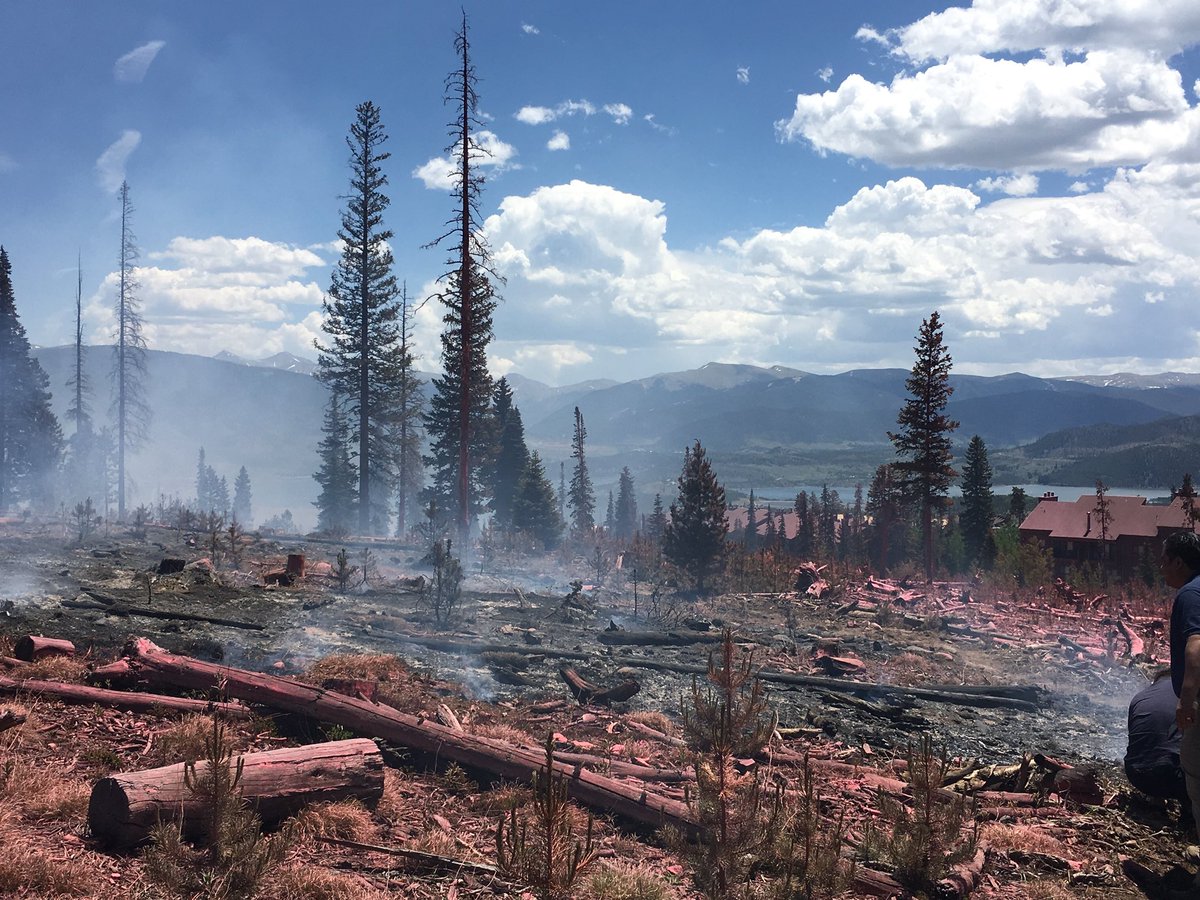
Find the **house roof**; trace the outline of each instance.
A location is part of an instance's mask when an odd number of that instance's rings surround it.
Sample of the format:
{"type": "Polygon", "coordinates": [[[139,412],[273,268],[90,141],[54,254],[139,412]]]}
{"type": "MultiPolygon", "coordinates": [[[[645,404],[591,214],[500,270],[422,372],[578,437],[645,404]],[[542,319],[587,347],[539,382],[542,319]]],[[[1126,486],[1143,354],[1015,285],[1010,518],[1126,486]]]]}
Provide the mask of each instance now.
{"type": "MultiPolygon", "coordinates": [[[[727,508],[725,517],[727,529],[732,536],[744,532],[748,523],[748,509],[744,507],[727,508]]],[[[784,519],[784,538],[794,537],[797,532],[798,518],[794,509],[782,507],[777,509],[772,506],[772,516],[778,528],[781,512],[784,519]]],[[[765,535],[767,530],[765,514],[767,509],[767,505],[761,505],[756,508],[756,530],[758,535],[765,535]]]]}
{"type": "MultiPolygon", "coordinates": [[[[1039,532],[1054,538],[1073,540],[1100,540],[1101,532],[1096,513],[1096,499],[1094,495],[1082,495],[1074,503],[1042,499],[1020,525],[1021,532],[1039,532]]],[[[1111,519],[1107,530],[1110,541],[1122,536],[1155,537],[1163,530],[1175,530],[1187,528],[1181,499],[1176,498],[1168,505],[1147,505],[1145,497],[1107,495],[1111,519]]]]}

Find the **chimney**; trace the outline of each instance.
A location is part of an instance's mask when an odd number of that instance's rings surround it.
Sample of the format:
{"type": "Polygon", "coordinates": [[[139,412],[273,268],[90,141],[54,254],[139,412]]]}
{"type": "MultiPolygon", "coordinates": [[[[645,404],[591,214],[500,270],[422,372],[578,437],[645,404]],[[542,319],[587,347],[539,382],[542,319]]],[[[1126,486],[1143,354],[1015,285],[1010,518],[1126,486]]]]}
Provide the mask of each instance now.
{"type": "Polygon", "coordinates": [[[1056,493],[1051,491],[1047,491],[1042,495],[1041,500],[1045,502],[1056,502],[1058,499],[1056,493]]]}
{"type": "Polygon", "coordinates": [[[1091,527],[1092,514],[1089,510],[1087,513],[1086,526],[1084,536],[1088,535],[1090,533],[1091,527]]]}

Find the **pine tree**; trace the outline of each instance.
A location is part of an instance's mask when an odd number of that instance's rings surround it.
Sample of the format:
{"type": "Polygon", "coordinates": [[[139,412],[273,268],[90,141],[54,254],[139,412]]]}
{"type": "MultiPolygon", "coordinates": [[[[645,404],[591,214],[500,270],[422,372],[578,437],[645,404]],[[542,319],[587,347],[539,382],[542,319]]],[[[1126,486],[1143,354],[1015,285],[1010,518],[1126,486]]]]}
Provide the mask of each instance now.
{"type": "Polygon", "coordinates": [[[252,495],[250,478],[246,468],[242,465],[235,480],[233,504],[233,517],[241,526],[246,527],[252,524],[252,495]]]}
{"type": "Polygon", "coordinates": [[[609,489],[606,512],[605,527],[606,532],[610,535],[614,534],[615,526],[615,522],[614,499],[612,491],[609,489]]]}
{"type": "Polygon", "coordinates": [[[698,592],[703,593],[710,578],[720,571],[724,559],[727,524],[725,516],[726,506],[724,489],[718,482],[700,441],[696,440],[693,447],[685,449],[683,466],[678,481],[678,500],[670,506],[670,518],[664,532],[663,551],[666,558],[693,578],[698,592]]]}
{"type": "Polygon", "coordinates": [[[814,545],[812,519],[808,494],[802,490],[796,495],[793,506],[797,519],[796,533],[793,537],[794,553],[802,559],[808,559],[812,554],[814,545]]]}
{"type": "Polygon", "coordinates": [[[397,465],[396,472],[396,537],[403,537],[407,531],[411,515],[419,510],[418,500],[423,478],[423,468],[421,454],[423,409],[424,405],[422,389],[415,368],[416,357],[412,350],[412,308],[404,282],[401,291],[399,310],[399,370],[395,418],[391,425],[397,465]]]}
{"type": "Polygon", "coordinates": [[[117,326],[114,342],[113,397],[112,414],[116,429],[118,519],[124,522],[126,505],[126,455],[146,441],[150,420],[150,409],[145,399],[146,360],[143,330],[135,269],[139,254],[132,228],[133,209],[127,182],[123,182],[120,190],[121,206],[121,232],[119,262],[119,282],[116,311],[117,326]]]}
{"type": "Polygon", "coordinates": [[[1109,554],[1109,543],[1111,536],[1112,517],[1111,504],[1107,497],[1109,488],[1099,477],[1095,483],[1095,492],[1096,502],[1093,512],[1094,521],[1093,528],[1096,535],[1099,539],[1101,569],[1105,569],[1109,554]]]}
{"type": "Polygon", "coordinates": [[[205,449],[200,446],[195,480],[196,490],[196,499],[197,511],[203,513],[211,512],[213,506],[213,495],[214,491],[212,482],[215,475],[212,470],[206,463],[205,449]]]}
{"type": "Polygon", "coordinates": [[[898,462],[894,464],[906,501],[919,505],[924,549],[924,568],[927,583],[932,581],[934,566],[933,516],[935,509],[943,506],[951,482],[957,474],[950,465],[952,458],[950,435],[959,423],[945,415],[945,410],[953,390],[949,383],[952,358],[943,343],[942,322],[935,310],[922,324],[917,337],[916,360],[905,386],[910,395],[896,419],[901,430],[888,434],[897,452],[898,462]]]}
{"type": "Polygon", "coordinates": [[[979,435],[974,435],[969,443],[965,454],[962,478],[962,510],[960,521],[968,563],[987,563],[987,549],[994,516],[992,485],[992,472],[985,444],[979,435]]]}
{"type": "Polygon", "coordinates": [[[478,113],[477,79],[471,62],[466,12],[454,45],[461,64],[446,78],[446,102],[456,108],[456,117],[449,125],[451,141],[447,149],[456,164],[452,177],[452,197],[457,202],[446,231],[428,246],[449,242],[448,269],[439,280],[444,288],[436,295],[446,308],[442,338],[443,375],[434,380],[435,393],[425,420],[432,450],[426,460],[433,469],[432,494],[457,523],[461,548],[466,546],[472,520],[481,508],[480,467],[488,449],[486,427],[491,395],[491,382],[485,353],[493,335],[492,318],[496,303],[494,283],[502,281],[492,267],[490,252],[480,226],[479,197],[484,181],[477,164],[488,153],[474,138],[481,125],[478,113]]]}
{"type": "Polygon", "coordinates": [[[564,524],[558,513],[554,490],[548,479],[539,454],[535,451],[529,455],[512,503],[512,527],[519,531],[527,533],[539,540],[545,549],[554,549],[561,539],[564,524]]]}
{"type": "Polygon", "coordinates": [[[30,501],[35,508],[48,508],[51,504],[54,477],[61,454],[62,442],[61,428],[51,409],[49,381],[42,367],[32,355],[26,333],[17,313],[10,260],[5,249],[0,245],[0,512],[14,508],[19,501],[30,501]]]}
{"type": "Polygon", "coordinates": [[[891,537],[894,527],[899,523],[901,516],[902,497],[897,483],[894,466],[890,464],[882,464],[877,468],[869,487],[865,507],[865,514],[871,518],[872,522],[868,544],[873,549],[876,562],[876,570],[881,573],[886,572],[890,564],[891,537]]]}
{"type": "Polygon", "coordinates": [[[558,497],[560,517],[566,522],[566,505],[567,497],[565,475],[565,461],[560,461],[560,476],[558,497]]]}
{"type": "Polygon", "coordinates": [[[835,558],[838,546],[839,536],[838,523],[842,508],[840,497],[836,490],[831,490],[826,483],[822,488],[817,519],[818,526],[817,533],[820,554],[823,559],[830,560],[835,558]]]}
{"type": "Polygon", "coordinates": [[[526,476],[530,455],[525,441],[523,424],[519,410],[513,402],[513,394],[506,378],[502,378],[496,383],[493,402],[493,418],[497,441],[491,473],[492,508],[494,513],[494,520],[498,527],[507,528],[514,524],[514,504],[521,481],[526,476]]]}
{"type": "Polygon", "coordinates": [[[571,458],[576,460],[568,494],[568,503],[572,512],[572,526],[575,532],[583,536],[590,535],[594,528],[595,497],[586,461],[586,451],[585,447],[587,432],[583,416],[578,406],[574,407],[574,426],[571,458]]]}
{"type": "Polygon", "coordinates": [[[753,550],[757,546],[758,528],[756,500],[754,489],[752,488],[749,495],[748,506],[747,521],[744,533],[744,544],[747,550],[753,550]]]}
{"type": "Polygon", "coordinates": [[[638,514],[633,477],[628,467],[623,467],[619,478],[618,491],[614,512],[615,536],[626,539],[632,538],[638,529],[638,514]]]}
{"type": "Polygon", "coordinates": [[[320,467],[314,477],[321,488],[315,504],[318,510],[317,530],[333,534],[346,533],[352,525],[357,507],[356,484],[356,474],[347,449],[347,426],[337,396],[331,395],[326,411],[322,428],[323,438],[319,446],[320,467]]]}
{"type": "Polygon", "coordinates": [[[660,492],[656,493],[651,516],[647,524],[647,536],[652,540],[656,542],[661,541],[666,529],[667,520],[660,492]]]}
{"type": "Polygon", "coordinates": [[[1014,486],[1010,494],[1009,509],[1007,518],[1009,524],[1014,524],[1019,526],[1026,516],[1027,508],[1027,496],[1025,491],[1018,486],[1014,486]]]}
{"type": "Polygon", "coordinates": [[[82,313],[82,277],[81,260],[77,260],[77,288],[75,302],[75,348],[73,372],[66,385],[72,391],[67,413],[75,428],[67,443],[67,459],[64,476],[69,498],[99,497],[103,494],[102,478],[97,477],[97,440],[91,416],[90,399],[90,385],[85,372],[85,352],[82,313]]]}
{"type": "Polygon", "coordinates": [[[379,533],[386,528],[389,500],[396,473],[395,446],[391,429],[397,417],[396,408],[404,365],[401,356],[397,284],[392,272],[393,258],[387,243],[393,233],[383,226],[383,214],[391,201],[383,191],[388,182],[380,167],[391,155],[381,149],[388,137],[382,125],[378,107],[369,101],[359,104],[346,143],[350,150],[351,188],[337,233],[343,249],[323,305],[323,329],[331,341],[327,347],[317,342],[320,380],[342,400],[349,415],[347,439],[356,449],[354,460],[357,478],[357,527],[361,534],[379,533]]]}

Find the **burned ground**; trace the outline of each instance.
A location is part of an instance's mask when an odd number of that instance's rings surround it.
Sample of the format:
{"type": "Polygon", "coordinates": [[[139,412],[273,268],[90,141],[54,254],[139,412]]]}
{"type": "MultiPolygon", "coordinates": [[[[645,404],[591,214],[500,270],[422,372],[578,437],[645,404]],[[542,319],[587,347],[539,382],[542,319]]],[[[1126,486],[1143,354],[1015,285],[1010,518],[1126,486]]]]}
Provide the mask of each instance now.
{"type": "MultiPolygon", "coordinates": [[[[96,664],[116,658],[129,635],[144,635],[170,651],[255,670],[299,676],[330,655],[395,654],[404,665],[380,684],[380,700],[432,719],[443,703],[471,730],[534,746],[553,733],[558,751],[678,770],[680,752],[632,723],[650,721],[673,733],[694,676],[725,627],[767,672],[811,678],[809,685],[767,683],[782,739],[776,747],[779,766],[805,752],[826,764],[827,792],[861,815],[875,780],[902,777],[905,748],[930,734],[958,773],[975,773],[979,788],[1008,797],[981,801],[976,814],[990,853],[975,896],[1033,896],[1030,879],[1050,880],[1075,896],[1142,897],[1121,866],[1154,887],[1156,876],[1185,877],[1176,866],[1187,838],[1173,829],[1161,805],[1130,795],[1119,771],[1127,703],[1163,646],[1159,630],[1166,603],[1139,609],[1133,597],[1072,601],[958,583],[908,588],[866,578],[835,581],[819,598],[800,593],[729,595],[698,603],[658,601],[649,618],[643,596],[635,618],[631,591],[587,590],[581,604],[563,604],[573,577],[585,578],[586,563],[545,559],[541,575],[493,570],[468,576],[465,600],[446,629],[435,630],[409,579],[421,573],[413,548],[371,545],[379,569],[371,584],[339,595],[328,572],[339,544],[255,542],[244,548],[240,568],[207,564],[204,538],[153,528],[145,541],[115,535],[74,546],[59,530],[9,526],[0,544],[0,635],[46,634],[70,639],[96,664]],[[601,688],[636,678],[640,692],[615,708],[576,707],[558,671],[566,664],[601,688]],[[307,555],[308,575],[289,584],[266,585],[263,576],[283,569],[289,551],[307,555]],[[903,687],[933,688],[949,696],[962,685],[1011,703],[906,694],[903,687]],[[1075,767],[1098,792],[1054,778],[1060,763],[1075,767]],[[678,634],[674,646],[635,643],[641,634],[678,634]],[[184,559],[183,571],[157,575],[163,559],[184,559]],[[1125,641],[1113,626],[1119,616],[1141,647],[1125,641]],[[192,616],[188,619],[150,618],[136,611],[192,616]],[[878,686],[847,692],[845,681],[878,686]],[[997,766],[991,780],[976,773],[997,766]]],[[[486,790],[398,757],[401,768],[390,776],[393,817],[376,815],[365,832],[372,844],[433,845],[445,856],[488,860],[500,787],[486,790]]],[[[22,726],[21,753],[87,780],[158,763],[155,737],[169,727],[149,716],[65,706],[25,695],[13,701],[35,711],[37,727],[22,726]]],[[[368,888],[405,896],[446,896],[447,876],[398,876],[387,858],[314,845],[296,853],[329,866],[355,866],[368,888]]],[[[97,868],[137,881],[137,858],[114,859],[92,850],[78,814],[50,823],[36,816],[22,818],[22,845],[47,854],[86,852],[97,868]]],[[[685,862],[652,841],[605,823],[601,843],[663,880],[669,896],[688,896],[685,862]]],[[[240,749],[276,744],[284,738],[251,725],[240,749]]],[[[323,730],[308,725],[303,739],[319,738],[323,730]]],[[[485,887],[468,877],[460,889],[485,887]]]]}

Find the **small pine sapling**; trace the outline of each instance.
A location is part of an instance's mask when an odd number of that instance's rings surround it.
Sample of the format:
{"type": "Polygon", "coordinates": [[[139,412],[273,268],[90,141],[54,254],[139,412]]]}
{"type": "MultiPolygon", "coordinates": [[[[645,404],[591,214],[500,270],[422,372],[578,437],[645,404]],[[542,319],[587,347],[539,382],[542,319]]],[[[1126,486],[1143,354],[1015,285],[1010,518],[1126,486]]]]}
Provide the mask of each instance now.
{"type": "Polygon", "coordinates": [[[768,744],[778,722],[769,708],[761,681],[756,677],[751,654],[739,660],[731,631],[725,630],[718,663],[710,656],[704,688],[693,678],[690,702],[681,702],[684,732],[697,774],[697,796],[692,804],[700,827],[700,846],[689,847],[698,883],[705,896],[714,900],[731,900],[749,895],[749,880],[754,871],[772,856],[772,844],[778,831],[779,805],[769,802],[764,778],[757,767],[751,772],[740,771],[738,760],[760,753],[768,744]]]}
{"type": "Polygon", "coordinates": [[[823,900],[834,897],[849,887],[853,876],[853,863],[842,859],[842,849],[845,843],[846,829],[844,808],[832,822],[823,816],[812,764],[806,751],[804,755],[799,783],[794,786],[777,783],[772,818],[778,825],[778,837],[775,848],[777,877],[772,886],[771,895],[776,900],[823,900]]]}
{"type": "Polygon", "coordinates": [[[347,550],[343,547],[336,556],[335,561],[334,576],[338,584],[338,588],[341,593],[346,591],[350,581],[354,576],[358,569],[358,567],[350,565],[347,550]]]}
{"type": "Polygon", "coordinates": [[[594,818],[589,815],[585,834],[581,840],[575,833],[574,811],[569,803],[566,779],[554,771],[554,742],[551,734],[545,743],[546,761],[543,769],[532,774],[532,810],[521,812],[514,808],[497,819],[496,840],[497,862],[501,871],[530,885],[541,900],[553,900],[569,895],[568,891],[582,870],[597,858],[598,852],[593,843],[594,818]]]}
{"type": "Polygon", "coordinates": [[[437,626],[444,625],[458,606],[461,599],[461,584],[463,573],[460,561],[452,553],[450,539],[436,541],[424,559],[432,565],[433,571],[431,578],[422,590],[421,599],[422,604],[433,613],[437,626]]]}

